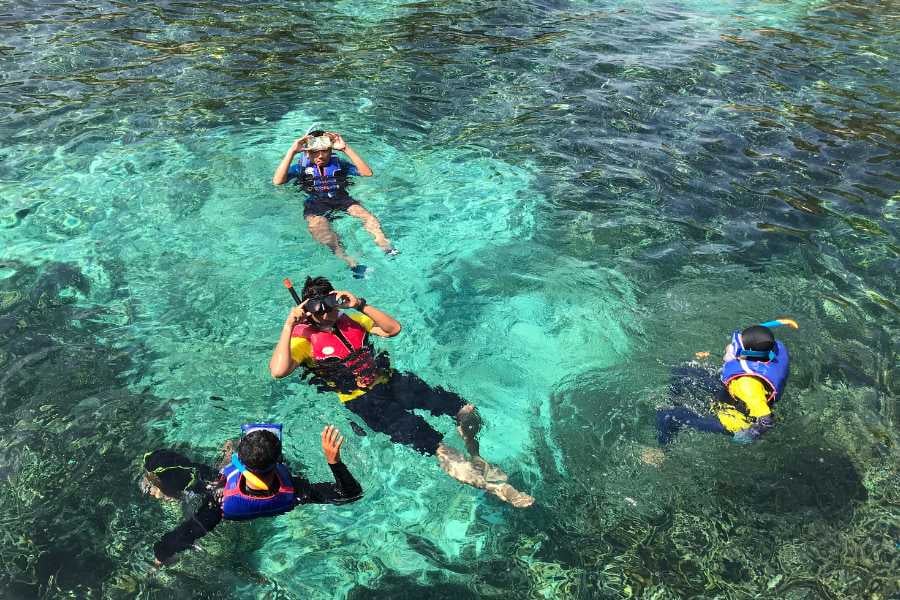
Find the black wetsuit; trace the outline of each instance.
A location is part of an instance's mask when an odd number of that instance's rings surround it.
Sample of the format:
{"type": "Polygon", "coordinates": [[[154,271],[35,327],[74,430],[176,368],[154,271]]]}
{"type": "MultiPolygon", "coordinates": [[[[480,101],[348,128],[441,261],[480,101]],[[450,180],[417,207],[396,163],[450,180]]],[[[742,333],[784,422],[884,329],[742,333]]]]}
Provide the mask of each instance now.
{"type": "Polygon", "coordinates": [[[422,454],[435,455],[444,435],[431,426],[425,418],[412,411],[416,409],[426,410],[435,416],[450,416],[456,419],[461,409],[466,405],[466,401],[457,394],[438,386],[431,386],[413,373],[403,372],[392,372],[387,382],[377,385],[355,399],[345,402],[344,406],[357,415],[373,430],[388,435],[392,442],[410,446],[422,454]]]}
{"type": "MultiPolygon", "coordinates": [[[[179,487],[183,491],[190,491],[201,495],[200,506],[192,516],[173,530],[165,534],[153,547],[155,558],[161,562],[167,561],[178,552],[188,549],[199,539],[214,529],[223,519],[221,500],[225,481],[216,471],[170,451],[160,450],[145,457],[145,467],[152,471],[161,484],[160,488],[168,495],[174,496],[173,487],[179,487]],[[193,473],[189,480],[185,480],[184,473],[193,473]]],[[[295,499],[295,505],[318,503],[342,504],[352,502],[362,497],[362,488],[342,462],[329,465],[335,479],[335,483],[312,483],[304,477],[292,476],[295,499]]],[[[246,488],[241,489],[249,495],[268,496],[269,492],[261,492],[246,488]]]]}

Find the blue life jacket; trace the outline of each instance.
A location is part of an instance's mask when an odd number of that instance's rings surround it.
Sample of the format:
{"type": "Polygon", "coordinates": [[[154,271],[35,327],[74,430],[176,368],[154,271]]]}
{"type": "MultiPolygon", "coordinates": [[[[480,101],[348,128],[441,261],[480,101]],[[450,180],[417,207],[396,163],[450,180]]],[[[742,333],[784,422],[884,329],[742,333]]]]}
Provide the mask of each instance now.
{"type": "Polygon", "coordinates": [[[337,196],[343,196],[347,194],[345,188],[347,184],[346,180],[347,176],[337,156],[333,155],[322,170],[310,161],[308,155],[304,152],[298,164],[300,171],[298,179],[300,185],[315,197],[324,197],[333,198],[337,196]]]}
{"type": "Polygon", "coordinates": [[[247,520],[267,516],[272,516],[288,512],[296,506],[292,477],[287,467],[280,463],[275,466],[279,482],[279,490],[270,496],[252,496],[243,492],[240,485],[243,478],[241,471],[231,463],[223,468],[221,473],[226,479],[221,507],[224,519],[233,520],[247,520]]]}
{"type": "Polygon", "coordinates": [[[729,383],[737,377],[746,376],[753,376],[761,380],[765,385],[769,394],[767,400],[770,404],[779,399],[783,392],[789,372],[789,355],[787,349],[782,342],[776,341],[775,348],[769,355],[768,360],[747,360],[741,357],[741,353],[745,351],[739,331],[733,332],[728,354],[735,356],[723,364],[721,376],[722,383],[727,387],[729,383]]]}

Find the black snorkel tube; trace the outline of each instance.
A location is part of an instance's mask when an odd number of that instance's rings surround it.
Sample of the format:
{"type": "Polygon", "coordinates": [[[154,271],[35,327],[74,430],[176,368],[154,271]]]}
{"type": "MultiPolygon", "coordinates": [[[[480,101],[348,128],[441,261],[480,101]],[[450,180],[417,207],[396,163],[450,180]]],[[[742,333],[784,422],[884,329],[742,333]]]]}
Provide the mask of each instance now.
{"type": "Polygon", "coordinates": [[[283,280],[283,285],[287,288],[290,293],[296,304],[296,305],[300,305],[302,302],[302,300],[294,288],[292,282],[288,277],[283,280]]]}
{"type": "MultiPolygon", "coordinates": [[[[338,308],[342,308],[346,305],[344,301],[338,301],[336,293],[333,291],[326,295],[321,297],[312,297],[307,299],[308,308],[306,310],[310,313],[315,313],[326,312],[331,309],[338,308]]],[[[286,277],[283,281],[284,286],[288,289],[297,305],[300,305],[303,301],[294,288],[290,279],[286,277]]]]}

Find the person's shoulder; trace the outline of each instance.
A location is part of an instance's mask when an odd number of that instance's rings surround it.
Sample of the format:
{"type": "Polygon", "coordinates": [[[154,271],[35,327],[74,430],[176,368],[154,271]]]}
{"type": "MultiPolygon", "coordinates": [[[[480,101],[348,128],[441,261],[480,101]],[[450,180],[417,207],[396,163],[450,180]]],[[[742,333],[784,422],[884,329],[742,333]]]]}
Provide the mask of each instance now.
{"type": "Polygon", "coordinates": [[[349,313],[344,313],[347,317],[359,325],[365,328],[367,332],[371,330],[374,325],[374,321],[369,317],[361,312],[355,311],[349,313]]]}
{"type": "Polygon", "coordinates": [[[292,331],[290,342],[290,351],[293,360],[299,363],[311,358],[312,354],[312,346],[310,340],[305,336],[305,332],[297,334],[297,326],[292,331]]]}

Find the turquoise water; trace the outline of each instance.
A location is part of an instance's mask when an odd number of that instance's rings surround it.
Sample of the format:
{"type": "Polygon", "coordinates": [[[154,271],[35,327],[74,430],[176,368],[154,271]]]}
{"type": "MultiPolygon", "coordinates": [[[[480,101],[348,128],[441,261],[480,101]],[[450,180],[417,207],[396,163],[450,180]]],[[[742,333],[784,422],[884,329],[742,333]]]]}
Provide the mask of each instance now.
{"type": "MultiPolygon", "coordinates": [[[[700,598],[891,598],[898,592],[897,301],[897,12],[890,4],[801,2],[290,3],[196,3],[16,3],[0,10],[0,132],[0,366],[0,475],[1,587],[9,597],[113,597],[362,598],[369,597],[700,598]],[[401,336],[380,343],[397,367],[454,390],[477,404],[485,420],[482,452],[538,498],[535,508],[519,512],[448,479],[434,462],[377,434],[355,437],[339,403],[294,379],[272,381],[266,362],[291,302],[280,281],[320,273],[391,312],[405,326],[401,336]],[[343,458],[366,490],[365,500],[345,507],[306,507],[273,521],[223,525],[171,569],[152,571],[150,545],[180,519],[180,511],[138,493],[141,454],[158,446],[177,446],[210,463],[241,422],[266,419],[286,424],[286,454],[314,480],[329,476],[316,443],[323,423],[335,423],[349,435],[343,458]],[[752,449],[704,435],[684,434],[661,469],[642,465],[639,451],[653,442],[653,410],[665,404],[668,370],[704,350],[717,357],[732,328],[781,315],[796,317],[802,329],[784,334],[794,357],[789,393],[778,409],[779,427],[752,449]],[[386,259],[352,218],[335,223],[348,251],[375,270],[361,282],[306,233],[296,192],[271,186],[272,172],[293,139],[315,123],[341,132],[376,172],[352,188],[403,253],[386,259]]],[[[459,448],[451,420],[430,419],[459,448]]]]}

